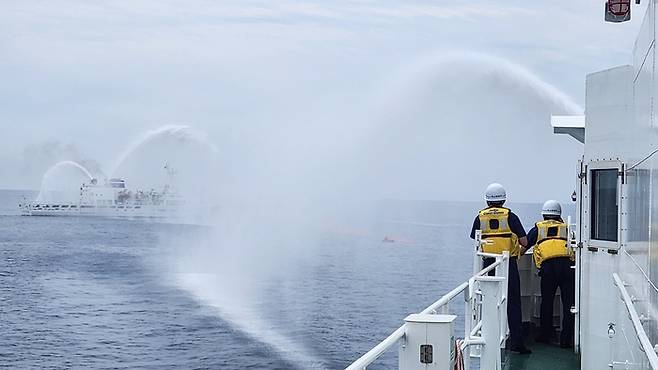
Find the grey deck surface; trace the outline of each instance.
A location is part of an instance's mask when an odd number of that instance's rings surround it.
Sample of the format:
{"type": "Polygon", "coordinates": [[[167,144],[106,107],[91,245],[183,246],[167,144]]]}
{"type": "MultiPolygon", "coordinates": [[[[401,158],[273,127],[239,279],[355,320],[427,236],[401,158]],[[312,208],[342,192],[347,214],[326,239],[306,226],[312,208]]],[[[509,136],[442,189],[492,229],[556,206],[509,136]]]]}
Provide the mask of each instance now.
{"type": "Polygon", "coordinates": [[[526,355],[522,355],[506,352],[503,359],[504,362],[503,367],[504,370],[518,370],[522,369],[529,370],[547,370],[580,369],[580,360],[579,355],[574,353],[573,349],[564,349],[554,345],[535,343],[530,343],[529,347],[532,351],[532,354],[526,355]]]}

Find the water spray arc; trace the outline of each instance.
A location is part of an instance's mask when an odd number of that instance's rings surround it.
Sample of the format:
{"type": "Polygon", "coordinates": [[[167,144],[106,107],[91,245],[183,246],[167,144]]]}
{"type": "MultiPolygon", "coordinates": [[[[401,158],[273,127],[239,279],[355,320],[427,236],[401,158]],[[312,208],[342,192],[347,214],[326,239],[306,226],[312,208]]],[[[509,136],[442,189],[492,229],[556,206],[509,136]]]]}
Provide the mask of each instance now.
{"type": "MultiPolygon", "coordinates": [[[[519,168],[532,168],[543,151],[551,151],[561,160],[567,161],[580,150],[578,146],[559,137],[551,137],[548,122],[551,114],[582,115],[582,108],[567,95],[525,68],[503,59],[477,53],[452,53],[427,56],[403,69],[393,77],[385,89],[376,96],[375,113],[362,140],[362,146],[370,148],[366,156],[370,164],[365,166],[382,185],[384,196],[399,198],[447,199],[456,195],[463,199],[473,199],[491,179],[504,174],[513,188],[519,188],[520,198],[530,201],[540,192],[558,191],[571,193],[571,189],[553,179],[530,185],[523,171],[510,171],[506,164],[514,163],[519,168]],[[451,175],[449,181],[436,174],[443,169],[448,169],[451,175]],[[415,180],[397,182],[398,178],[415,180]],[[492,149],[492,142],[501,144],[492,149]],[[487,160],[492,154],[496,159],[487,160]]],[[[568,166],[560,170],[562,175],[570,176],[568,166]]]]}
{"type": "Polygon", "coordinates": [[[207,137],[204,133],[189,126],[185,125],[166,125],[161,127],[144,133],[130,144],[118,157],[108,172],[113,177],[119,168],[136,152],[150,143],[160,138],[166,137],[175,139],[182,142],[195,142],[207,148],[211,153],[216,154],[219,150],[207,137]]]}
{"type": "MultiPolygon", "coordinates": [[[[524,67],[508,60],[482,53],[464,51],[462,52],[450,52],[431,54],[418,60],[394,75],[384,93],[380,97],[379,105],[386,105],[394,102],[404,94],[408,93],[411,88],[417,88],[436,79],[440,79],[458,74],[463,83],[468,83],[473,77],[481,79],[485,77],[498,80],[501,86],[509,88],[518,88],[534,95],[548,104],[553,105],[570,114],[582,114],[583,108],[570,97],[558,88],[524,67]],[[461,74],[470,71],[470,76],[461,74]]],[[[504,94],[506,90],[500,90],[499,94],[504,94]]]]}
{"type": "Polygon", "coordinates": [[[73,183],[67,184],[66,189],[56,189],[55,183],[59,180],[63,179],[56,178],[59,172],[68,169],[72,169],[85,180],[92,180],[94,177],[85,167],[74,161],[66,160],[57,163],[49,168],[43,175],[39,193],[35,201],[44,201],[49,200],[51,193],[54,192],[60,191],[72,193],[76,192],[80,184],[78,183],[73,183]]]}
{"type": "Polygon", "coordinates": [[[62,161],[57,163],[51,167],[44,173],[44,177],[49,177],[53,175],[58,169],[69,166],[77,169],[86,176],[90,180],[94,178],[92,174],[82,165],[74,161],[68,160],[62,161]]]}

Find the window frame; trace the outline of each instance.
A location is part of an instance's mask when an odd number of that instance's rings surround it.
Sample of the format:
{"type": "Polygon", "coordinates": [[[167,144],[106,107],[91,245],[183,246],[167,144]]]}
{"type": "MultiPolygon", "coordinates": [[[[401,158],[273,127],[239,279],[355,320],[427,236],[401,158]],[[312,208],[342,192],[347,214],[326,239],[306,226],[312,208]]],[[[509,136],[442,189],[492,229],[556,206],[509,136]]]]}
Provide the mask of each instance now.
{"type": "Polygon", "coordinates": [[[618,250],[621,246],[622,234],[621,236],[622,217],[623,183],[622,178],[619,174],[623,171],[623,165],[620,161],[614,160],[607,160],[603,161],[595,161],[587,164],[587,185],[586,183],[587,199],[585,213],[586,213],[587,227],[586,234],[589,246],[599,248],[618,250]],[[600,170],[615,170],[618,172],[617,179],[617,190],[616,194],[617,210],[617,241],[612,241],[596,239],[592,238],[592,225],[593,217],[592,212],[593,178],[594,172],[600,170]]]}

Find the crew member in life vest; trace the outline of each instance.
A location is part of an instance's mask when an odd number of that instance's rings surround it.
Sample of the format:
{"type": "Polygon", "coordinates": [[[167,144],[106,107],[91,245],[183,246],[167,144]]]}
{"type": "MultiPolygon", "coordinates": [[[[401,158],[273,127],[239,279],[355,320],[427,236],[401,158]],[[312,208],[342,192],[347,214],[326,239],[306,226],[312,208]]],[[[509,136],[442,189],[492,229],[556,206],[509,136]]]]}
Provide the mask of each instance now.
{"type": "MultiPolygon", "coordinates": [[[[532,351],[524,346],[522,334],[522,319],[520,281],[517,263],[518,255],[525,253],[528,244],[525,231],[518,216],[508,209],[503,207],[506,200],[506,192],[502,185],[494,183],[487,187],[484,198],[487,204],[486,208],[480,211],[474,221],[470,236],[474,240],[476,230],[481,230],[482,246],[482,251],[488,253],[502,254],[503,251],[510,251],[508,278],[508,300],[507,307],[508,323],[510,331],[510,351],[528,355],[532,351]]],[[[494,262],[494,258],[484,258],[484,267],[494,262]]]]}
{"type": "Polygon", "coordinates": [[[540,334],[536,337],[536,342],[550,343],[553,336],[553,304],[557,288],[559,287],[562,306],[562,328],[560,338],[560,346],[564,348],[571,348],[574,331],[574,316],[570,310],[574,302],[575,280],[575,274],[572,267],[574,255],[568,244],[568,225],[561,219],[561,206],[556,200],[547,200],[542,207],[543,220],[537,223],[528,234],[529,244],[534,247],[533,255],[541,280],[540,334]]]}

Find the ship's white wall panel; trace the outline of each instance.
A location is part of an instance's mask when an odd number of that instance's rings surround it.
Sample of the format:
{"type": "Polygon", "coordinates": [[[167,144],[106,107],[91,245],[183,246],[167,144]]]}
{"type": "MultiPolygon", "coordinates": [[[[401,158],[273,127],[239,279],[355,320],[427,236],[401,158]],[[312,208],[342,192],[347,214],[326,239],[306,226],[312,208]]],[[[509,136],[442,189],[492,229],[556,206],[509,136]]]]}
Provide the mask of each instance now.
{"type": "MultiPolygon", "coordinates": [[[[649,242],[647,254],[641,256],[629,249],[631,255],[646,272],[640,276],[635,275],[634,280],[641,280],[642,284],[633,282],[635,288],[633,292],[639,300],[637,305],[639,313],[648,316],[649,320],[644,323],[644,327],[652,343],[658,343],[658,294],[652,285],[658,284],[658,191],[655,190],[658,185],[658,158],[653,158],[645,163],[650,173],[649,185],[650,193],[646,206],[650,208],[649,237],[649,242]],[[652,283],[646,281],[645,274],[649,276],[652,283]],[[645,268],[648,264],[648,270],[645,268]]],[[[658,144],[654,139],[654,145],[658,144]]]]}
{"type": "MultiPolygon", "coordinates": [[[[648,160],[627,172],[622,188],[621,213],[621,248],[618,255],[610,254],[600,248],[596,253],[584,248],[582,256],[582,305],[581,309],[582,369],[606,368],[611,362],[628,360],[636,364],[645,362],[645,357],[639,347],[616,288],[612,283],[612,272],[618,272],[624,281],[630,284],[628,288],[637,300],[635,307],[640,315],[650,316],[651,320],[645,322],[645,329],[654,343],[658,340],[655,317],[657,297],[645,275],[651,276],[653,281],[658,281],[658,191],[652,191],[658,181],[658,157],[648,160]],[[616,334],[609,338],[607,331],[609,322],[616,324],[616,334]]],[[[632,66],[623,66],[589,75],[587,79],[586,132],[585,164],[603,160],[618,160],[628,167],[637,163],[658,147],[654,100],[658,88],[655,77],[655,4],[651,1],[635,45],[632,66]]],[[[583,216],[584,240],[588,247],[589,215],[583,216]]]]}
{"type": "Polygon", "coordinates": [[[586,85],[586,105],[585,160],[613,160],[625,155],[626,151],[631,149],[629,132],[632,131],[634,111],[632,104],[633,98],[633,91],[632,86],[633,66],[622,66],[588,75],[586,85]]]}
{"type": "MultiPolygon", "coordinates": [[[[649,315],[656,301],[646,277],[651,271],[650,264],[651,234],[655,235],[651,220],[651,204],[655,204],[657,193],[651,190],[653,179],[658,172],[653,169],[656,162],[650,159],[627,172],[625,191],[627,195],[622,216],[626,218],[628,227],[625,233],[623,250],[621,254],[623,261],[620,276],[631,285],[627,288],[638,299],[634,306],[639,313],[654,318],[644,323],[645,329],[651,340],[657,341],[655,315],[649,315]]],[[[626,159],[627,166],[632,166],[648,155],[656,147],[656,123],[653,105],[656,94],[655,73],[655,18],[656,14],[655,3],[651,0],[635,44],[633,55],[634,78],[633,82],[636,129],[631,132],[634,144],[630,146],[636,151],[626,159]]],[[[617,318],[622,323],[628,323],[624,316],[617,318]]],[[[638,347],[635,342],[627,344],[634,349],[638,347]]],[[[643,355],[635,350],[637,357],[644,360],[643,355]]]]}
{"type": "MultiPolygon", "coordinates": [[[[589,369],[604,368],[613,361],[623,361],[627,359],[642,361],[643,356],[629,335],[627,322],[616,288],[612,283],[612,272],[622,273],[624,279],[631,283],[638,297],[643,297],[644,305],[648,303],[646,285],[642,272],[648,269],[649,182],[650,173],[647,167],[649,162],[629,173],[624,189],[628,196],[622,200],[622,225],[629,224],[622,232],[622,251],[619,255],[610,254],[602,248],[595,252],[583,250],[582,290],[584,298],[581,309],[582,351],[582,368],[589,369]],[[619,334],[609,338],[607,332],[609,323],[616,323],[619,334]]],[[[652,35],[639,38],[635,49],[645,54],[642,58],[634,58],[640,65],[618,67],[589,75],[587,79],[587,98],[586,115],[587,119],[585,163],[607,160],[616,160],[628,164],[635,163],[649,152],[653,144],[651,138],[654,130],[652,126],[654,86],[653,79],[654,52],[653,41],[653,26],[645,26],[644,31],[652,35]]],[[[588,216],[583,219],[585,234],[589,231],[588,216]]],[[[652,25],[652,21],[644,24],[652,25]]]]}
{"type": "MultiPolygon", "coordinates": [[[[595,161],[605,161],[621,159],[632,150],[629,146],[634,125],[633,91],[632,84],[634,70],[632,66],[623,66],[591,74],[587,77],[586,92],[586,112],[587,122],[584,157],[586,164],[595,161]],[[619,135],[623,131],[627,133],[619,135]]],[[[582,369],[603,369],[612,361],[614,354],[620,350],[613,351],[613,342],[608,336],[608,324],[617,320],[619,303],[616,289],[612,283],[612,273],[619,271],[619,257],[608,253],[604,250],[590,251],[585,247],[582,251],[581,289],[582,293],[581,306],[581,329],[582,369]]],[[[583,218],[584,238],[588,247],[589,217],[587,213],[583,218]]]]}
{"type": "MultiPolygon", "coordinates": [[[[639,32],[634,45],[633,54],[633,67],[634,65],[636,75],[639,71],[641,66],[644,64],[651,64],[652,60],[648,58],[649,50],[653,45],[653,41],[655,37],[655,7],[653,1],[651,1],[646,12],[639,32]]],[[[636,76],[634,78],[636,81],[636,76]]]]}
{"type": "Polygon", "coordinates": [[[608,336],[608,324],[614,322],[623,308],[618,303],[618,297],[616,293],[616,289],[612,283],[612,273],[617,271],[619,258],[614,257],[603,251],[593,252],[584,250],[582,254],[583,265],[582,270],[582,282],[583,296],[587,296],[581,303],[581,369],[606,369],[618,350],[613,351],[613,342],[608,336]]]}

